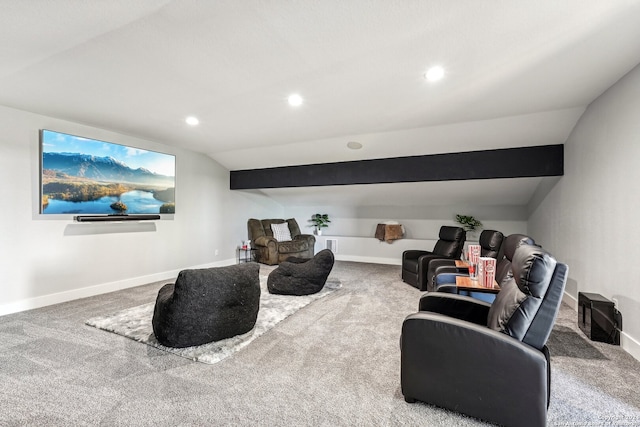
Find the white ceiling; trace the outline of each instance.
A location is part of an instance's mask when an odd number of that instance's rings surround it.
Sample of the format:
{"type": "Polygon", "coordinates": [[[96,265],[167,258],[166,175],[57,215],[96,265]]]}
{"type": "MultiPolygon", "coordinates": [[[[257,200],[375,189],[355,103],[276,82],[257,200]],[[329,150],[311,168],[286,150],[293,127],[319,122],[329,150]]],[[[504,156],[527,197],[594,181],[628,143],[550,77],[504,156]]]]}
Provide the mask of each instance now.
{"type": "MultiPolygon", "coordinates": [[[[206,153],[229,169],[238,169],[563,143],[588,104],[640,62],[640,0],[443,1],[439,0],[241,0],[120,0],[98,1],[74,0],[2,0],[0,19],[0,104],[206,153]],[[421,78],[426,68],[437,63],[446,68],[445,80],[429,84],[421,78]],[[295,91],[305,98],[304,106],[294,110],[285,101],[295,91]],[[201,124],[193,129],[183,122],[187,115],[199,116],[201,124]],[[363,150],[347,150],[347,141],[361,141],[363,150]]],[[[434,204],[470,202],[468,191],[475,183],[427,183],[270,190],[264,191],[283,203],[298,204],[336,203],[341,204],[434,204]],[[425,199],[415,200],[416,191],[425,199]]],[[[489,182],[483,180],[484,203],[523,205],[531,198],[539,179],[489,183],[504,191],[486,191],[489,182]]]]}

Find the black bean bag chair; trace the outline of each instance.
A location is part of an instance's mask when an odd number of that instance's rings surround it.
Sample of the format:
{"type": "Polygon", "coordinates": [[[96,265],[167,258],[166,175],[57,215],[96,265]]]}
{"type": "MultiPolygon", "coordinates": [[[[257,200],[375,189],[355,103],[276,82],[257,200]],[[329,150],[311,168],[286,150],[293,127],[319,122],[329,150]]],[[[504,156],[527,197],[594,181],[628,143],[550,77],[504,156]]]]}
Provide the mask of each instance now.
{"type": "Polygon", "coordinates": [[[255,263],[242,264],[216,268],[184,270],[180,272],[175,284],[166,284],[159,290],[152,320],[153,331],[159,343],[169,347],[182,347],[195,346],[232,337],[250,331],[254,326],[258,315],[260,298],[259,265],[255,263]]]}
{"type": "Polygon", "coordinates": [[[334,264],[334,255],[330,250],[326,249],[319,252],[314,257],[309,259],[293,257],[290,257],[269,274],[267,282],[268,291],[273,294],[292,295],[307,295],[319,292],[324,286],[331,271],[334,264]]]}

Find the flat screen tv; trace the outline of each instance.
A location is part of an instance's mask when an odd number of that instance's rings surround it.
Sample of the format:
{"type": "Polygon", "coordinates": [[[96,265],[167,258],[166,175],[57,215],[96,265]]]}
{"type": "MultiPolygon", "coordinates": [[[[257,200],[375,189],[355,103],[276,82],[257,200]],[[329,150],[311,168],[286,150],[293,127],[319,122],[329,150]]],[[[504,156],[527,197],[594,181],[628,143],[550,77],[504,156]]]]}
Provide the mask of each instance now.
{"type": "Polygon", "coordinates": [[[123,145],[81,137],[44,129],[40,133],[40,153],[41,213],[46,215],[51,214],[96,215],[163,214],[175,214],[175,156],[123,145]]]}

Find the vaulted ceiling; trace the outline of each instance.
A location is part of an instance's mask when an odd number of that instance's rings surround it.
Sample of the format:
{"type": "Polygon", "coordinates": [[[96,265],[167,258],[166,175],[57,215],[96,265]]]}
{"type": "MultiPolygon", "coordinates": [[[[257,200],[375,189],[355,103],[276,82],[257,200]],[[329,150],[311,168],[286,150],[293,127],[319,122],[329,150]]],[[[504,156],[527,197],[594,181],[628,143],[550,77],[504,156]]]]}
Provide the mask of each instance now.
{"type": "MultiPolygon", "coordinates": [[[[640,62],[640,0],[491,1],[389,0],[272,0],[178,0],[40,1],[4,0],[0,17],[0,104],[205,153],[230,170],[564,143],[588,104],[640,62]],[[422,74],[432,65],[444,66],[446,76],[439,82],[426,82],[422,74]],[[291,92],[303,96],[304,104],[294,109],[286,101],[291,92]],[[183,120],[191,114],[201,119],[198,127],[190,127],[183,120]],[[362,150],[351,150],[345,145],[351,140],[363,144],[362,150]]],[[[487,183],[431,183],[378,185],[338,188],[265,190],[282,203],[314,204],[321,203],[356,204],[461,204],[483,187],[486,195],[482,203],[526,205],[541,180],[530,178],[492,183],[503,191],[487,191],[487,183]],[[425,200],[416,200],[416,190],[425,200]]]]}

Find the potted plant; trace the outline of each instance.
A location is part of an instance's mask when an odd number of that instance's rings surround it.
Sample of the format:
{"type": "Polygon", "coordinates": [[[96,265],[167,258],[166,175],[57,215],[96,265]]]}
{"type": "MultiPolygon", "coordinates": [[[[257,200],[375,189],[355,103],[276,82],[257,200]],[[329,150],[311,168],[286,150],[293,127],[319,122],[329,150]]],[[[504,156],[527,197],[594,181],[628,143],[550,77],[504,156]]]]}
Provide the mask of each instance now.
{"type": "Polygon", "coordinates": [[[478,230],[482,228],[482,223],[473,217],[474,216],[460,215],[456,214],[455,221],[463,227],[466,232],[470,233],[474,233],[478,230]]]}
{"type": "Polygon", "coordinates": [[[318,214],[313,214],[310,220],[308,221],[312,223],[312,225],[310,225],[315,227],[315,231],[317,235],[321,235],[322,233],[322,228],[326,228],[331,221],[330,220],[328,216],[328,214],[322,214],[316,213],[318,214]]]}

